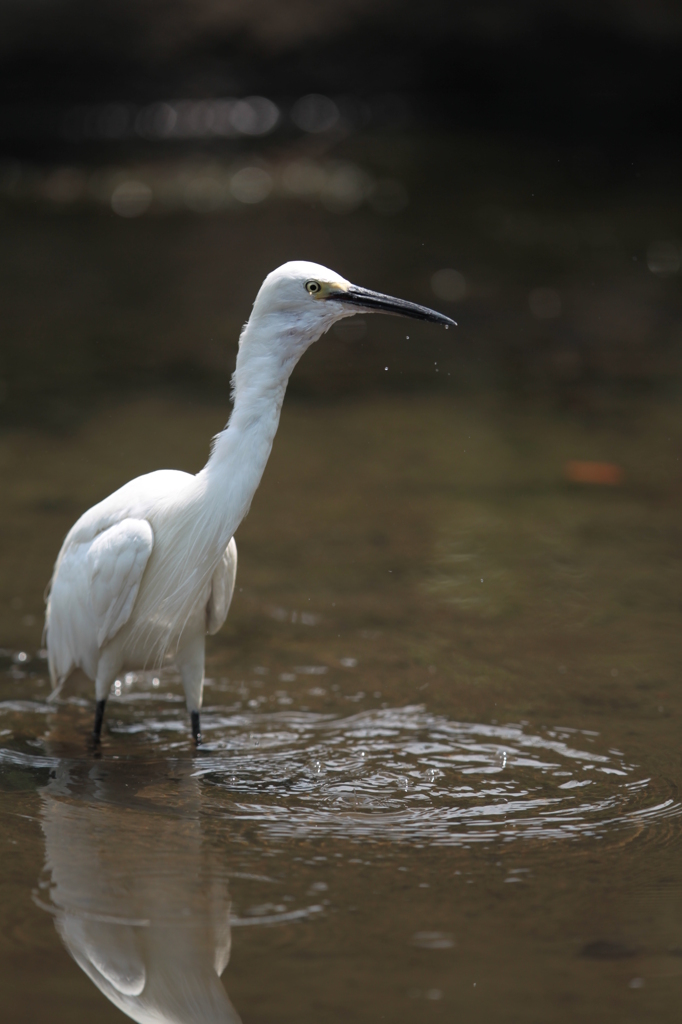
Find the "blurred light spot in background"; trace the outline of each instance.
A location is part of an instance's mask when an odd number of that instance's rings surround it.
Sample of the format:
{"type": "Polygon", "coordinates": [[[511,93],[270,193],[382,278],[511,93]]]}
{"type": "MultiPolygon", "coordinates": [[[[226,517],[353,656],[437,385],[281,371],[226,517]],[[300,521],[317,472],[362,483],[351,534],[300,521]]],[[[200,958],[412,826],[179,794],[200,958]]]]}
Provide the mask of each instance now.
{"type": "Polygon", "coordinates": [[[199,213],[208,213],[213,212],[231,203],[231,198],[227,181],[208,174],[201,174],[190,178],[184,183],[183,197],[185,206],[192,211],[199,213]]]}
{"type": "Polygon", "coordinates": [[[374,186],[369,197],[370,206],[379,214],[390,216],[401,212],[407,207],[409,200],[408,191],[402,183],[393,179],[380,179],[374,186]]]}
{"type": "Polygon", "coordinates": [[[456,270],[449,268],[445,268],[435,272],[431,278],[431,287],[434,294],[439,298],[448,301],[459,301],[465,297],[467,293],[467,285],[463,274],[456,270]]]}
{"type": "Polygon", "coordinates": [[[454,939],[450,933],[425,931],[425,932],[416,932],[412,938],[412,945],[416,946],[423,949],[449,949],[454,947],[455,943],[454,939]]]}
{"type": "Polygon", "coordinates": [[[236,172],[231,179],[230,190],[235,199],[246,204],[255,204],[264,200],[271,192],[273,185],[272,176],[261,167],[247,166],[236,172]]]}
{"type": "Polygon", "coordinates": [[[215,104],[211,101],[189,101],[185,100],[177,103],[174,108],[170,107],[169,123],[159,134],[164,137],[171,136],[178,136],[184,138],[204,138],[213,134],[213,127],[216,113],[215,104]],[[175,119],[173,122],[172,114],[173,110],[175,114],[175,119]]]}
{"type": "Polygon", "coordinates": [[[284,190],[294,195],[302,197],[312,197],[320,195],[326,180],[325,170],[311,160],[296,160],[285,166],[282,172],[281,179],[284,190]]]}
{"type": "Polygon", "coordinates": [[[271,100],[261,96],[252,96],[234,103],[231,115],[232,126],[244,135],[255,136],[265,135],[273,130],[279,119],[279,109],[271,100]]]}
{"type": "MultiPolygon", "coordinates": [[[[89,171],[84,167],[65,167],[39,168],[35,165],[12,162],[0,163],[0,197],[23,203],[37,199],[64,206],[86,204],[92,209],[112,209],[122,217],[137,217],[153,203],[155,212],[168,213],[185,209],[203,214],[235,207],[235,203],[256,204],[275,194],[309,202],[318,202],[333,214],[347,214],[366,204],[376,213],[386,217],[399,213],[409,204],[408,191],[400,181],[390,178],[375,179],[367,169],[350,160],[316,160],[305,158],[284,161],[273,169],[256,153],[243,152],[239,161],[198,153],[191,157],[149,159],[133,163],[126,168],[106,163],[89,171]]],[[[159,105],[144,108],[145,118],[134,122],[144,131],[168,131],[173,124],[172,139],[216,120],[194,103],[190,120],[182,103],[174,107],[159,105]]],[[[445,271],[455,277],[448,283],[444,277],[437,294],[455,299],[463,295],[463,277],[454,271],[445,271]]]]}
{"type": "Polygon", "coordinates": [[[562,305],[560,295],[555,289],[542,287],[533,289],[529,292],[528,302],[530,310],[533,316],[538,319],[551,319],[559,317],[562,311],[562,305]]]}
{"type": "Polygon", "coordinates": [[[368,175],[359,167],[353,163],[344,161],[331,166],[322,193],[322,203],[330,212],[339,213],[347,213],[357,208],[371,192],[372,184],[368,175]]]}
{"type": "Polygon", "coordinates": [[[142,182],[133,180],[128,180],[118,185],[114,190],[111,196],[111,208],[118,215],[127,218],[133,218],[141,215],[149,208],[152,198],[152,192],[149,186],[142,182]]]}
{"type": "Polygon", "coordinates": [[[649,246],[647,252],[647,266],[651,272],[664,275],[674,274],[680,271],[682,264],[682,244],[678,241],[656,241],[649,246]]]}
{"type": "Polygon", "coordinates": [[[96,121],[98,135],[102,138],[116,140],[125,138],[131,131],[133,118],[129,107],[119,102],[106,105],[99,109],[96,121]]]}
{"type": "Polygon", "coordinates": [[[572,483],[612,486],[619,486],[623,481],[623,471],[621,467],[613,463],[572,460],[568,460],[564,466],[564,478],[572,483]]]}
{"type": "Polygon", "coordinates": [[[135,119],[135,131],[139,136],[150,139],[159,138],[165,138],[171,136],[176,128],[178,120],[178,111],[166,103],[155,103],[140,110],[135,119]]]}
{"type": "Polygon", "coordinates": [[[230,99],[220,99],[212,102],[213,116],[211,126],[211,134],[220,137],[233,137],[238,135],[239,131],[235,126],[233,119],[233,111],[238,101],[230,99]]]}
{"type": "Polygon", "coordinates": [[[85,175],[80,171],[73,168],[60,168],[49,174],[43,185],[43,194],[46,199],[59,204],[68,204],[76,201],[81,198],[85,190],[85,175]]]}
{"type": "Polygon", "coordinates": [[[116,103],[100,106],[77,106],[67,111],[62,120],[62,135],[72,141],[88,138],[122,139],[133,133],[148,140],[182,139],[246,136],[263,136],[272,131],[280,119],[279,109],[273,101],[263,96],[251,96],[244,99],[177,100],[170,102],[156,102],[137,109],[129,105],[116,103]]]}
{"type": "Polygon", "coordinates": [[[336,103],[328,97],[318,94],[310,94],[300,98],[294,105],[291,111],[291,118],[295,125],[305,132],[312,133],[321,133],[329,130],[337,124],[340,118],[340,113],[336,103]]]}

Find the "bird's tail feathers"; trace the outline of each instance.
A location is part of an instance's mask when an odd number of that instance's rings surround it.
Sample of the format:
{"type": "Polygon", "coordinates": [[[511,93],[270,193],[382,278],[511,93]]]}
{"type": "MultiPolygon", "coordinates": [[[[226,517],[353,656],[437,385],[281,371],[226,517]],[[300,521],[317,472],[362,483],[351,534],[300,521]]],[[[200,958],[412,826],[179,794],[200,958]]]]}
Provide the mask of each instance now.
{"type": "Polygon", "coordinates": [[[53,703],[57,701],[61,694],[64,684],[65,680],[63,680],[54,685],[51,692],[46,699],[46,703],[53,703]]]}
{"type": "Polygon", "coordinates": [[[51,687],[51,692],[47,699],[48,704],[56,701],[60,695],[67,678],[70,673],[68,672],[60,676],[55,661],[54,653],[50,648],[48,641],[47,621],[46,624],[43,643],[47,644],[48,658],[48,665],[51,687]]]}

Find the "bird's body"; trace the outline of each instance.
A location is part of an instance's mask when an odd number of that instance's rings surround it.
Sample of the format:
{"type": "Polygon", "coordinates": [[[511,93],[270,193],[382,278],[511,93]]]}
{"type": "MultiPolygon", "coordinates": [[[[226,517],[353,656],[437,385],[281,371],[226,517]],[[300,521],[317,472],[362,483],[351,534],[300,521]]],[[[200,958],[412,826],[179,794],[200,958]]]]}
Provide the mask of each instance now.
{"type": "MultiPolygon", "coordinates": [[[[48,648],[52,678],[56,681],[64,680],[76,666],[96,682],[97,700],[105,699],[112,681],[123,670],[150,667],[161,663],[168,653],[182,654],[180,668],[186,676],[185,656],[196,657],[196,639],[217,631],[225,621],[233,592],[237,563],[236,545],[233,539],[224,540],[225,518],[210,514],[211,488],[202,476],[166,470],[154,472],[128,483],[85,513],[68,534],[56,566],[50,601],[49,628],[55,641],[48,648]],[[199,530],[202,522],[215,524],[209,536],[199,530]]],[[[196,680],[187,676],[186,683],[189,710],[199,710],[200,701],[196,680]]]]}
{"type": "Polygon", "coordinates": [[[46,617],[49,666],[55,694],[74,669],[81,668],[95,683],[98,711],[94,733],[98,736],[105,703],[111,684],[122,670],[159,666],[167,655],[174,657],[181,674],[196,739],[198,732],[203,683],[205,634],[216,632],[225,621],[234,589],[237,561],[234,533],[250,507],[272,448],[288,379],[301,354],[337,320],[360,311],[387,311],[451,324],[448,318],[422,307],[358,288],[317,264],[290,262],[268,276],[258,294],[251,316],[242,333],[234,378],[234,409],[227,427],[216,438],[207,465],[196,475],[170,470],[156,471],[131,481],[83,514],[66,537],[54,569],[46,617]]]}

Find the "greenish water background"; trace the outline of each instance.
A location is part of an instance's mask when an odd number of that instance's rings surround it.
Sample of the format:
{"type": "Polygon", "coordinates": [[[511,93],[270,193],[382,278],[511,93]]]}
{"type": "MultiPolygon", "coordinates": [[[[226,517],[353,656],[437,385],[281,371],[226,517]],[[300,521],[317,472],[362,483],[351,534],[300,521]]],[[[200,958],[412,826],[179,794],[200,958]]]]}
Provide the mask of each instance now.
{"type": "MultiPolygon", "coordinates": [[[[682,942],[679,801],[680,474],[679,347],[681,326],[679,272],[652,269],[657,243],[680,238],[679,204],[654,178],[584,185],[546,153],[417,138],[355,141],[340,155],[378,176],[385,160],[410,191],[406,210],[383,218],[366,204],[342,216],[316,204],[275,194],[261,205],[206,214],[154,211],[129,221],[86,201],[56,207],[32,192],[5,200],[2,240],[4,431],[0,439],[3,481],[0,616],[4,668],[0,683],[0,986],[9,1020],[123,1019],[67,954],[48,912],[149,919],[174,932],[158,906],[184,898],[197,931],[190,945],[197,955],[209,944],[204,922],[231,902],[233,955],[222,980],[243,1021],[444,1019],[620,1022],[677,1020],[682,942]],[[62,537],[80,512],[134,475],[164,466],[196,471],[229,413],[228,390],[236,337],[261,277],[291,256],[321,260],[358,282],[443,308],[461,322],[455,333],[376,316],[361,337],[332,332],[308,354],[295,373],[270,465],[240,532],[238,593],[224,631],[209,642],[205,760],[193,758],[177,681],[130,677],[113,697],[101,760],[91,761],[86,742],[92,711],[90,687],[75,679],[64,704],[51,707],[41,650],[42,594],[62,537]],[[566,479],[567,460],[606,461],[623,469],[619,487],[578,485],[566,479]],[[455,303],[434,296],[430,278],[443,267],[463,274],[467,293],[455,303]],[[529,297],[536,288],[552,288],[561,298],[561,315],[537,319],[529,297]],[[144,884],[150,860],[163,864],[158,891],[144,884]],[[63,874],[81,856],[78,886],[63,874]]],[[[270,155],[272,175],[293,154],[270,155]]]]}

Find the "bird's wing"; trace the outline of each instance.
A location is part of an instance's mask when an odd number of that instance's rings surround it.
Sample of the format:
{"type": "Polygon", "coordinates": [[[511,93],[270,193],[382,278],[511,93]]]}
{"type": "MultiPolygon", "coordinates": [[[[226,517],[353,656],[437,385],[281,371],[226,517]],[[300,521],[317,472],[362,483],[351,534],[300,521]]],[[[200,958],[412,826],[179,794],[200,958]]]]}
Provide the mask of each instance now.
{"type": "Polygon", "coordinates": [[[237,548],[233,537],[212,577],[211,589],[207,606],[207,633],[214,634],[221,628],[225,621],[228,613],[234,590],[237,568],[237,548]]]}
{"type": "Polygon", "coordinates": [[[154,538],[151,526],[146,520],[130,517],[98,532],[67,538],[60,554],[50,587],[46,618],[47,643],[50,673],[55,696],[74,668],[80,667],[94,680],[101,647],[114,636],[130,617],[138,592],[143,573],[153,547],[154,538]]]}
{"type": "Polygon", "coordinates": [[[54,698],[59,694],[62,685],[75,667],[81,667],[90,677],[94,678],[98,655],[96,632],[88,589],[87,544],[79,543],[63,547],[50,584],[46,615],[46,629],[49,666],[54,698]]]}
{"type": "Polygon", "coordinates": [[[97,643],[100,648],[108,641],[112,639],[130,617],[139,589],[142,577],[153,547],[154,537],[151,525],[145,519],[126,519],[97,535],[90,544],[87,556],[90,595],[97,628],[97,643]]]}

